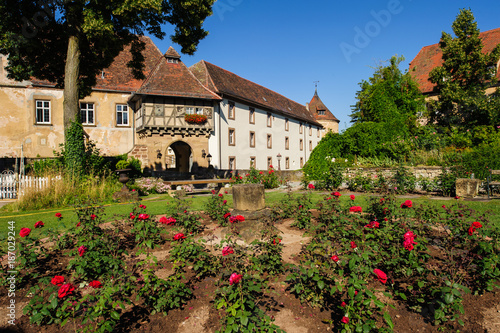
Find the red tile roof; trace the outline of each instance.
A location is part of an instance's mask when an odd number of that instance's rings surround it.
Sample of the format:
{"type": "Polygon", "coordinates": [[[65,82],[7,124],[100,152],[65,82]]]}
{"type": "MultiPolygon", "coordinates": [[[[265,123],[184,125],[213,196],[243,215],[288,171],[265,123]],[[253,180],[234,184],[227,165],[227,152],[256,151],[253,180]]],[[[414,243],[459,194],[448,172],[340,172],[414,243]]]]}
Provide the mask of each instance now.
{"type": "Polygon", "coordinates": [[[203,60],[190,67],[190,69],[202,83],[217,93],[225,95],[230,98],[233,98],[248,102],[264,109],[320,126],[322,125],[318,123],[305,106],[289,99],[269,89],[243,78],[203,60]]]}
{"type": "Polygon", "coordinates": [[[317,120],[328,120],[335,121],[339,122],[339,121],[331,112],[325,105],[319,97],[317,91],[318,90],[316,90],[314,95],[309,104],[309,110],[317,120]],[[325,115],[320,115],[317,111],[324,111],[325,115]]]}
{"type": "Polygon", "coordinates": [[[185,65],[182,61],[177,60],[177,63],[167,61],[167,57],[176,59],[175,54],[180,58],[177,52],[171,47],[170,47],[165,56],[160,58],[154,69],[141,86],[136,93],[146,95],[169,96],[207,99],[218,100],[222,99],[218,95],[206,88],[185,65]]]}
{"type": "MultiPolygon", "coordinates": [[[[132,58],[130,51],[130,46],[126,46],[118,55],[114,60],[110,67],[106,68],[101,75],[98,76],[96,86],[92,89],[115,91],[132,92],[136,91],[141,85],[143,81],[136,79],[127,64],[132,58]]],[[[152,41],[149,37],[141,37],[141,39],[145,44],[145,48],[143,52],[145,66],[143,73],[147,77],[155,67],[158,62],[158,59],[162,57],[162,53],[152,41]]],[[[52,86],[56,84],[48,81],[33,79],[31,81],[33,85],[52,86]]]]}
{"type": "MultiPolygon", "coordinates": [[[[418,83],[422,93],[431,93],[434,89],[435,85],[429,80],[429,75],[432,69],[436,67],[441,66],[443,62],[442,57],[442,52],[438,44],[434,44],[429,46],[423,47],[410,64],[410,72],[418,83]]],[[[480,33],[480,37],[484,43],[483,52],[488,53],[492,51],[500,42],[500,28],[491,30],[480,33]]],[[[500,71],[497,71],[497,78],[500,78],[500,71]]]]}

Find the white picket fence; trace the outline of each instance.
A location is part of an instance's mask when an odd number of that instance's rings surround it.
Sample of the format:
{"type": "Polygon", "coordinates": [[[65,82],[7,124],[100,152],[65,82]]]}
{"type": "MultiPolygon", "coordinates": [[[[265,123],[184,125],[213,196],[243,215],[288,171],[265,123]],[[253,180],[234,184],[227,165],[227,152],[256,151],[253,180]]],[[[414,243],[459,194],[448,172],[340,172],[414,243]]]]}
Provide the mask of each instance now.
{"type": "Polygon", "coordinates": [[[40,190],[48,186],[50,181],[56,181],[62,178],[59,176],[53,178],[43,177],[23,176],[19,176],[13,173],[2,173],[0,176],[0,199],[15,199],[22,195],[26,189],[40,190]]]}

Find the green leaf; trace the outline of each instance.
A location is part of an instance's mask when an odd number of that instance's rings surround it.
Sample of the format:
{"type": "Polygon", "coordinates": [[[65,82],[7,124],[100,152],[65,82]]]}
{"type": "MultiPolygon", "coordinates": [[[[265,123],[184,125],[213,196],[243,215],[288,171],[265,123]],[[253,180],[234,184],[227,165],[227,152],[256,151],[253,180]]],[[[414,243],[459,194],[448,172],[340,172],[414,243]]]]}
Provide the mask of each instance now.
{"type": "Polygon", "coordinates": [[[111,311],[110,315],[112,319],[117,320],[121,319],[120,318],[120,317],[119,313],[115,311],[111,311]]]}
{"type": "Polygon", "coordinates": [[[322,291],[325,285],[324,281],[322,280],[321,280],[317,282],[318,287],[319,287],[322,291]]]}
{"type": "Polygon", "coordinates": [[[384,312],[385,313],[383,315],[384,319],[392,331],[394,329],[394,325],[390,316],[388,312],[384,312]]]}
{"type": "Polygon", "coordinates": [[[241,320],[241,324],[244,326],[246,326],[248,322],[248,317],[244,316],[246,317],[242,317],[241,320]]]}

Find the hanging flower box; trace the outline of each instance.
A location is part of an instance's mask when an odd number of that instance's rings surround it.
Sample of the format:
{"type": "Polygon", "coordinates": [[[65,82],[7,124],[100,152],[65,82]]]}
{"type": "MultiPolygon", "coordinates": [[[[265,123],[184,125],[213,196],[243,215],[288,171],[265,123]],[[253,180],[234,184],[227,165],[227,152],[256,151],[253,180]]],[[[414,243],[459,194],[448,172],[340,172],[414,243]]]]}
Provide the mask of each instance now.
{"type": "Polygon", "coordinates": [[[202,124],[206,123],[207,119],[207,116],[203,115],[195,114],[186,114],[185,116],[185,120],[187,123],[194,124],[202,124]]]}

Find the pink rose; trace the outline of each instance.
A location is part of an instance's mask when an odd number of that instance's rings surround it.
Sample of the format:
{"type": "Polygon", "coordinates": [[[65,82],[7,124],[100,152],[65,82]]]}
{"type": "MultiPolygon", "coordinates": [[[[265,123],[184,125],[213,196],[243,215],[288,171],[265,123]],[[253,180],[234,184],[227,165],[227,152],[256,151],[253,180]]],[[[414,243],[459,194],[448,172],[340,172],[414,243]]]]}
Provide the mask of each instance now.
{"type": "Polygon", "coordinates": [[[230,284],[231,285],[239,283],[242,278],[242,276],[241,274],[234,273],[230,276],[229,280],[230,284]]]}
{"type": "Polygon", "coordinates": [[[86,252],[87,248],[86,247],[82,245],[82,247],[81,245],[78,249],[78,252],[80,257],[84,255],[83,254],[86,252]]]}
{"type": "Polygon", "coordinates": [[[227,255],[235,253],[234,252],[234,250],[229,246],[227,246],[223,248],[222,253],[223,256],[227,256],[227,255]]]}

